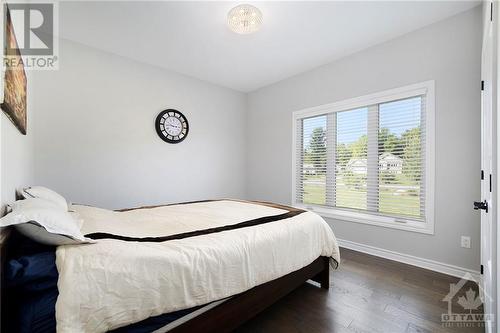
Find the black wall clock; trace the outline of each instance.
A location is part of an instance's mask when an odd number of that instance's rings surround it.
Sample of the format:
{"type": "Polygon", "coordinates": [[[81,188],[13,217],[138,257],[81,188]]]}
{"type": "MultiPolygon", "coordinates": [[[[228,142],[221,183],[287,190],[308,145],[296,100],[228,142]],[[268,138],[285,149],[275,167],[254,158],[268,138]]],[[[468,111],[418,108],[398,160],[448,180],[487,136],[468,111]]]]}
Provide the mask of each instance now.
{"type": "Polygon", "coordinates": [[[156,118],[155,125],[156,130],[159,137],[166,142],[171,143],[178,143],[183,141],[186,137],[189,131],[189,125],[187,120],[185,116],[180,112],[176,110],[172,109],[168,109],[159,113],[156,118]]]}

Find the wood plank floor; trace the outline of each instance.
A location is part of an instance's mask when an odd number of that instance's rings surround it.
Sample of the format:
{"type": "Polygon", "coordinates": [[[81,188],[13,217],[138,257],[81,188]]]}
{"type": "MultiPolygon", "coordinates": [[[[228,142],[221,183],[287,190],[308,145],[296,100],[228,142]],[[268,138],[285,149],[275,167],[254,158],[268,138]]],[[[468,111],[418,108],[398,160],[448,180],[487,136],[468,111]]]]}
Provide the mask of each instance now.
{"type": "MultiPolygon", "coordinates": [[[[483,327],[474,327],[443,327],[440,314],[447,313],[447,303],[442,300],[449,291],[449,283],[457,283],[459,279],[442,274],[341,248],[341,267],[336,271],[331,272],[330,290],[326,291],[310,283],[305,284],[238,329],[237,333],[276,332],[285,332],[289,333],[300,332],[337,332],[342,333],[365,332],[381,332],[385,333],[406,332],[485,332],[483,327]]],[[[477,285],[469,282],[463,289],[471,288],[477,292],[477,285]]],[[[465,311],[456,303],[453,309],[457,312],[465,311]]],[[[482,313],[482,306],[477,310],[482,313]]]]}

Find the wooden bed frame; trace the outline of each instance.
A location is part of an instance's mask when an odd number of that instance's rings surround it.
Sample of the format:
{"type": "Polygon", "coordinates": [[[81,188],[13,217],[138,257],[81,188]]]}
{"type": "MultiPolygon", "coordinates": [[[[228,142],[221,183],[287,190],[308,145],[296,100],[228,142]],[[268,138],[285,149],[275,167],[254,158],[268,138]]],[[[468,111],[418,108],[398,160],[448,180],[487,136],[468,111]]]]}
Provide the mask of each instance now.
{"type": "MultiPolygon", "coordinates": [[[[207,311],[168,331],[170,333],[189,333],[193,332],[216,333],[230,332],[268,307],[310,279],[319,283],[323,289],[329,289],[329,258],[325,257],[319,257],[309,265],[303,268],[277,279],[255,287],[241,294],[237,295],[207,311]]],[[[8,317],[8,302],[4,287],[3,273],[5,264],[5,260],[8,249],[9,241],[9,230],[5,230],[0,233],[0,257],[1,261],[0,272],[1,277],[0,306],[1,315],[0,322],[0,332],[5,332],[6,325],[6,321],[8,317]]]]}
{"type": "Polygon", "coordinates": [[[326,257],[319,257],[314,262],[303,268],[277,279],[255,287],[248,291],[233,297],[227,301],[172,329],[167,333],[189,333],[193,332],[216,333],[230,332],[262,311],[310,279],[319,283],[323,289],[329,289],[329,259],[326,257]]]}

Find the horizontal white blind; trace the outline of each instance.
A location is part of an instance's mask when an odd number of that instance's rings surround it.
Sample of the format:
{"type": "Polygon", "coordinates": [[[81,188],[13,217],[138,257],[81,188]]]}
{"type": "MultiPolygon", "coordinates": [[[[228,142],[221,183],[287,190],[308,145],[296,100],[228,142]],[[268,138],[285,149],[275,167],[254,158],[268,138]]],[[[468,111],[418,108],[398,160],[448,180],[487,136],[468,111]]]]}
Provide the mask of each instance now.
{"type": "Polygon", "coordinates": [[[368,212],[375,214],[425,221],[425,159],[425,94],[413,97],[346,110],[326,113],[318,116],[297,119],[296,138],[296,201],[300,203],[368,212]]]}
{"type": "Polygon", "coordinates": [[[379,212],[386,214],[408,216],[424,220],[425,210],[425,189],[423,180],[424,176],[425,156],[425,123],[424,116],[425,96],[421,96],[402,100],[379,104],[379,140],[378,144],[379,168],[379,189],[378,202],[379,212]]]}
{"type": "Polygon", "coordinates": [[[336,202],[335,206],[342,208],[347,208],[365,210],[367,209],[367,156],[368,130],[367,126],[368,114],[368,107],[339,112],[337,114],[337,129],[336,136],[337,140],[335,166],[335,178],[336,202]]]}
{"type": "Polygon", "coordinates": [[[298,127],[297,132],[301,134],[297,136],[297,146],[299,150],[297,162],[298,177],[296,193],[299,202],[320,205],[326,205],[326,198],[327,152],[333,150],[333,146],[327,142],[327,115],[324,115],[315,117],[302,119],[297,122],[298,127]]]}

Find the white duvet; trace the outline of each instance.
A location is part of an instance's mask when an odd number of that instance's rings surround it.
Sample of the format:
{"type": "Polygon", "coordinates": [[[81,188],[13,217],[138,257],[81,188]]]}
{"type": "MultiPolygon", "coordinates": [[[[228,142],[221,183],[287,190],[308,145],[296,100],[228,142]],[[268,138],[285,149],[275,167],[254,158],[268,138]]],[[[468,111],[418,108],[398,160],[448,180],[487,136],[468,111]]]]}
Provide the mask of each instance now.
{"type": "MultiPolygon", "coordinates": [[[[332,257],[335,261],[339,262],[339,250],[332,230],[322,218],[311,212],[304,212],[290,218],[243,228],[160,242],[128,241],[113,239],[99,239],[96,244],[59,246],[56,252],[56,262],[59,273],[58,287],[59,293],[56,305],[57,332],[103,332],[137,322],[153,316],[201,305],[243,292],[256,286],[280,277],[306,266],[320,256],[332,257]]],[[[72,209],[78,212],[84,221],[82,228],[83,234],[102,233],[136,238],[166,236],[230,225],[263,217],[284,214],[287,210],[254,203],[226,200],[222,200],[116,212],[92,207],[73,205],[72,209]]]]}

